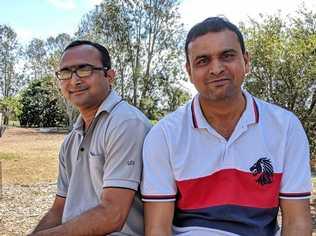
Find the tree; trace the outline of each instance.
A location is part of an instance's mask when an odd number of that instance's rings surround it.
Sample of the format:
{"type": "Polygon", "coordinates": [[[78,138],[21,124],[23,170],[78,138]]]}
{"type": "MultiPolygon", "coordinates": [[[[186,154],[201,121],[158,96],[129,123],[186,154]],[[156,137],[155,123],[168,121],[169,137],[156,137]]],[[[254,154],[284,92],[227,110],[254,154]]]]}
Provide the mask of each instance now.
{"type": "Polygon", "coordinates": [[[262,16],[262,23],[252,20],[250,26],[243,29],[246,36],[247,46],[252,57],[252,69],[245,83],[245,87],[249,89],[254,94],[266,100],[280,105],[297,114],[302,122],[309,137],[313,153],[316,154],[316,111],[315,107],[316,101],[316,22],[316,13],[308,10],[303,7],[298,12],[298,16],[294,17],[288,16],[288,20],[284,21],[279,15],[269,16],[262,16]]]}
{"type": "Polygon", "coordinates": [[[26,47],[25,52],[25,56],[26,62],[27,60],[26,66],[31,73],[32,80],[33,79],[39,79],[43,77],[48,74],[48,65],[47,52],[45,46],[45,42],[42,40],[34,38],[26,47]]]}
{"type": "MultiPolygon", "coordinates": [[[[60,34],[56,37],[49,37],[46,42],[46,46],[48,55],[48,66],[52,77],[55,77],[54,73],[59,67],[59,61],[62,55],[64,49],[72,40],[71,36],[65,33],[61,33],[63,34],[60,34]]],[[[67,115],[68,119],[68,126],[70,130],[72,129],[73,125],[78,114],[78,110],[66,99],[62,96],[58,88],[57,82],[55,79],[54,87],[55,85],[55,90],[58,91],[59,96],[58,97],[58,103],[62,105],[67,115]]]]}
{"type": "Polygon", "coordinates": [[[16,96],[11,96],[0,99],[0,110],[4,111],[6,112],[5,117],[9,118],[13,118],[13,120],[18,120],[16,119],[20,116],[22,108],[22,104],[20,102],[20,98],[17,94],[16,96]]]}
{"type": "MultiPolygon", "coordinates": [[[[19,47],[17,40],[17,36],[15,32],[8,26],[4,25],[0,25],[0,97],[3,101],[7,101],[11,96],[14,96],[17,91],[23,80],[23,76],[18,74],[15,70],[15,66],[17,62],[18,57],[19,47]]],[[[9,120],[10,108],[4,105],[8,103],[2,103],[1,110],[4,114],[4,124],[7,125],[9,120]]]]}
{"type": "Polygon", "coordinates": [[[21,126],[30,127],[48,127],[65,126],[67,120],[66,115],[62,107],[59,103],[58,97],[58,93],[55,88],[54,83],[54,78],[47,77],[42,79],[32,80],[28,86],[22,91],[21,96],[22,111],[19,117],[20,123],[21,126]]]}
{"type": "MultiPolygon", "coordinates": [[[[185,78],[181,65],[183,64],[183,45],[178,42],[184,42],[183,35],[183,26],[179,21],[179,14],[178,9],[179,1],[175,0],[168,0],[164,1],[156,0],[110,0],[104,1],[91,12],[83,19],[78,33],[78,37],[94,40],[106,45],[110,50],[117,72],[118,79],[116,86],[122,97],[126,99],[146,113],[152,119],[157,119],[154,114],[163,114],[163,109],[162,104],[166,104],[170,97],[164,88],[165,86],[173,88],[172,84],[176,84],[180,80],[185,78]],[[151,106],[161,111],[153,113],[151,106]]],[[[175,107],[181,104],[175,104],[175,107]]]]}
{"type": "Polygon", "coordinates": [[[65,33],[61,33],[63,34],[60,34],[55,37],[49,37],[46,41],[45,46],[48,56],[48,61],[49,71],[52,75],[57,70],[59,65],[59,61],[62,55],[64,49],[72,40],[71,36],[65,33]]]}

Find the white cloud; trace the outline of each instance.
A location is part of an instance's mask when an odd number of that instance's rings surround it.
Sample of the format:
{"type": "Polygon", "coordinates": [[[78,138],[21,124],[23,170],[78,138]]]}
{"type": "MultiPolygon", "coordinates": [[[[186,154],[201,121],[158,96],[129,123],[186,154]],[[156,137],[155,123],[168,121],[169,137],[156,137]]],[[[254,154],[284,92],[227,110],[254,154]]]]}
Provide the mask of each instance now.
{"type": "Polygon", "coordinates": [[[72,10],[76,8],[76,5],[74,0],[47,0],[48,2],[49,3],[55,7],[63,10],[72,10]]]}
{"type": "Polygon", "coordinates": [[[21,42],[23,44],[28,42],[35,37],[36,37],[33,31],[29,29],[19,28],[18,28],[14,31],[16,31],[18,38],[19,42],[21,42]]]}
{"type": "MultiPolygon", "coordinates": [[[[60,32],[55,30],[51,30],[48,36],[46,31],[42,31],[33,29],[25,28],[16,28],[15,31],[17,34],[17,38],[19,42],[20,43],[24,46],[28,44],[31,40],[35,38],[43,40],[45,40],[50,36],[55,37],[60,34],[60,32]]],[[[72,34],[74,33],[69,31],[69,32],[67,33],[72,34]]]]}
{"type": "Polygon", "coordinates": [[[182,20],[185,24],[187,29],[191,28],[195,24],[203,20],[208,17],[212,16],[223,15],[231,21],[237,25],[240,21],[247,22],[249,17],[257,19],[259,18],[259,13],[268,14],[276,14],[280,9],[283,16],[289,14],[293,15],[297,9],[301,6],[302,2],[305,2],[307,8],[315,9],[316,5],[316,0],[278,0],[280,1],[272,0],[259,1],[247,0],[243,0],[239,1],[229,0],[212,1],[208,0],[184,0],[180,7],[180,11],[182,18],[182,20]]]}

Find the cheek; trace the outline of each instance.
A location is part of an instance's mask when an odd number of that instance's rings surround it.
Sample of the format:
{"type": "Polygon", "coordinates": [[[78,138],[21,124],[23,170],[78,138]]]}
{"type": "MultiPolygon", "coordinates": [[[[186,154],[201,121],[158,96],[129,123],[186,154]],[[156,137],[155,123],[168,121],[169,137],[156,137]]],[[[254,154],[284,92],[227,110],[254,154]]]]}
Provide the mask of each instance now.
{"type": "Polygon", "coordinates": [[[59,88],[62,94],[65,96],[68,94],[67,89],[67,83],[63,82],[60,82],[59,84],[59,88]]]}
{"type": "Polygon", "coordinates": [[[198,83],[202,81],[206,78],[208,77],[208,75],[207,70],[201,69],[197,69],[199,70],[194,70],[191,75],[191,80],[198,83]]]}
{"type": "Polygon", "coordinates": [[[233,73],[235,77],[242,79],[243,79],[243,78],[247,72],[247,68],[246,65],[242,64],[238,64],[238,65],[233,66],[235,67],[231,67],[231,73],[233,73]]]}

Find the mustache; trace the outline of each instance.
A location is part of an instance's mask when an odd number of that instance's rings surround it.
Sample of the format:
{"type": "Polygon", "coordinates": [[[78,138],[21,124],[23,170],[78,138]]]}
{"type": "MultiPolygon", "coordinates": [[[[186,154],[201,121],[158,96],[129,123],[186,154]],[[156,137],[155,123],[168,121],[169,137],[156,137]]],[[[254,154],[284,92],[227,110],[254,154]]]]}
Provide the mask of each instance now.
{"type": "Polygon", "coordinates": [[[226,76],[222,76],[220,77],[209,77],[209,78],[205,80],[205,84],[213,83],[215,82],[227,80],[229,80],[231,79],[226,76]]]}
{"type": "Polygon", "coordinates": [[[80,92],[88,89],[86,86],[78,85],[77,84],[75,88],[70,90],[70,93],[80,92]]]}

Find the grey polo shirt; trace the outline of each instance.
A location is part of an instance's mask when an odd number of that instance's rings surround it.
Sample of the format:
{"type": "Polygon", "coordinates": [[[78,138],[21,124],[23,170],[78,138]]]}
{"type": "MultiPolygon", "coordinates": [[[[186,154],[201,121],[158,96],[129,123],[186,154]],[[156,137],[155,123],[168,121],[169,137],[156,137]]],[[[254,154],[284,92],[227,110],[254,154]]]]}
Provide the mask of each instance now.
{"type": "MultiPolygon", "coordinates": [[[[57,187],[57,195],[67,198],[66,199],[62,220],[63,223],[100,204],[100,196],[103,188],[108,187],[128,188],[137,191],[140,182],[142,166],[141,153],[144,138],[151,126],[149,120],[138,110],[124,101],[112,90],[99,108],[91,125],[84,135],[83,126],[83,119],[79,116],[74,128],[66,137],[61,147],[59,157],[59,173],[57,187]]],[[[144,235],[143,230],[143,210],[141,200],[137,192],[125,225],[120,233],[113,233],[110,235],[144,235]]]]}

